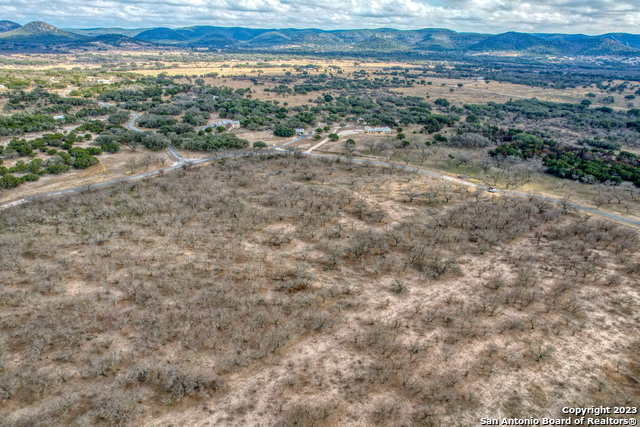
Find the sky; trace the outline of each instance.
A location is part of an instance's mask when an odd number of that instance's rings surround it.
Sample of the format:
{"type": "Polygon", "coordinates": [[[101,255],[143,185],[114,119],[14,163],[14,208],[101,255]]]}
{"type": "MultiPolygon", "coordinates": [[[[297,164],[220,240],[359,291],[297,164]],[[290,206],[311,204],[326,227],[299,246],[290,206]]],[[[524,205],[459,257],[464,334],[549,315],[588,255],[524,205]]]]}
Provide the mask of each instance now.
{"type": "Polygon", "coordinates": [[[197,25],[236,26],[256,28],[319,28],[324,29],[395,28],[399,29],[444,28],[466,32],[501,33],[506,31],[599,34],[611,32],[640,33],[640,0],[393,0],[51,0],[47,1],[29,0],[0,0],[0,18],[24,24],[31,21],[44,21],[58,27],[72,28],[119,27],[125,28],[178,27],[197,25]]]}

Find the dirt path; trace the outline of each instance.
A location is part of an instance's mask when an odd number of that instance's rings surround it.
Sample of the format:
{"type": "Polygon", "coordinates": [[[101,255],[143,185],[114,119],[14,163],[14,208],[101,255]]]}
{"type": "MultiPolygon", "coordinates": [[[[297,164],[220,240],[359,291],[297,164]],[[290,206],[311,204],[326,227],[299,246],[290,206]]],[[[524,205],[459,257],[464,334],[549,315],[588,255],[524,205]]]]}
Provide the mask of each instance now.
{"type": "MultiPolygon", "coordinates": [[[[0,206],[0,211],[26,203],[38,198],[45,198],[78,193],[92,189],[112,186],[124,182],[134,181],[159,175],[180,168],[184,164],[178,163],[169,167],[103,183],[72,188],[21,199],[0,206]]],[[[529,198],[533,197],[557,204],[564,204],[569,207],[589,213],[625,223],[629,225],[640,227],[640,221],[636,221],[561,200],[546,196],[505,190],[495,190],[496,193],[512,196],[529,198]]],[[[355,159],[351,161],[362,164],[368,163],[378,166],[391,167],[427,175],[446,180],[456,184],[481,189],[485,188],[483,186],[417,167],[413,167],[365,159],[355,159]]],[[[283,149],[271,151],[246,151],[226,154],[195,160],[186,160],[187,164],[194,165],[204,164],[224,158],[254,155],[271,152],[276,153],[283,153],[283,149]]],[[[348,160],[347,157],[303,152],[303,154],[312,157],[348,160]]]]}

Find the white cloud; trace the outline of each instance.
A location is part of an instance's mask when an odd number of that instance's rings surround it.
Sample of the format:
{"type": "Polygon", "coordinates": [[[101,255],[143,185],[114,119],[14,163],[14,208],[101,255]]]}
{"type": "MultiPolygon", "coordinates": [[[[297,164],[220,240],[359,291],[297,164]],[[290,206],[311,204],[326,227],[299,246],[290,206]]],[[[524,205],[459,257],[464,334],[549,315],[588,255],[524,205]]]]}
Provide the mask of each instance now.
{"type": "Polygon", "coordinates": [[[103,26],[140,27],[205,25],[271,28],[305,28],[342,29],[392,27],[402,29],[413,29],[431,27],[448,28],[459,31],[498,33],[509,31],[581,33],[594,34],[613,32],[628,32],[637,33],[640,22],[640,2],[636,0],[425,0],[59,0],[55,1],[19,0],[0,0],[0,17],[23,23],[35,20],[42,20],[61,27],[84,28],[103,26]]]}

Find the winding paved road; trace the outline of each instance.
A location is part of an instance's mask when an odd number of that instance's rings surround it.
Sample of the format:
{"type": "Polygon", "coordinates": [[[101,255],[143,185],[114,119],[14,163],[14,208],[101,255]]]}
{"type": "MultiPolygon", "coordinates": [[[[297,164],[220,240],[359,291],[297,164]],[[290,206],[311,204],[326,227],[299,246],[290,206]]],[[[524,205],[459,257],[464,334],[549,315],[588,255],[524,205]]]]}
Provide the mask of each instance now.
{"type": "MultiPolygon", "coordinates": [[[[74,194],[92,189],[112,186],[120,183],[134,181],[159,175],[182,167],[183,163],[177,163],[169,167],[99,184],[84,186],[42,194],[0,205],[0,211],[11,207],[20,205],[36,199],[74,194]]],[[[365,159],[352,159],[354,162],[362,164],[369,163],[377,166],[392,167],[427,175],[442,179],[461,185],[482,189],[485,187],[425,169],[365,159]]],[[[282,148],[271,151],[247,151],[225,154],[199,159],[185,160],[187,164],[196,165],[211,162],[219,159],[255,155],[269,152],[276,153],[284,153],[282,148]]],[[[581,211],[619,221],[631,225],[640,227],[640,222],[575,204],[566,202],[566,205],[581,211]]],[[[496,190],[496,193],[512,196],[529,198],[533,197],[556,204],[563,204],[563,201],[544,196],[526,193],[504,190],[496,190]]],[[[322,154],[302,152],[310,157],[349,160],[346,157],[322,154]]]]}
{"type": "MultiPolygon", "coordinates": [[[[168,153],[174,158],[175,158],[178,164],[186,164],[187,160],[177,151],[175,147],[170,144],[167,148],[168,153]]],[[[127,129],[137,132],[143,132],[143,130],[136,127],[136,122],[139,117],[138,113],[131,112],[132,119],[126,125],[127,129]]]]}
{"type": "Polygon", "coordinates": [[[136,127],[136,122],[139,117],[139,116],[137,113],[131,112],[132,119],[127,123],[126,127],[130,130],[138,132],[142,132],[142,130],[136,127]]]}

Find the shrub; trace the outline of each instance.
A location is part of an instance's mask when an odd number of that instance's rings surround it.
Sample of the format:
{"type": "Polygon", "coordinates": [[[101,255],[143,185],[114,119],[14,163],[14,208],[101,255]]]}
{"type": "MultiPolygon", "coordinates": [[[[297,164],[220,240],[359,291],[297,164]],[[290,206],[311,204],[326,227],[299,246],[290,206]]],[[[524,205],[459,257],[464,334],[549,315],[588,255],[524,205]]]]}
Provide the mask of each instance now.
{"type": "Polygon", "coordinates": [[[116,142],[111,142],[101,146],[102,151],[111,153],[115,153],[119,151],[120,149],[120,144],[116,142]]]}
{"type": "Polygon", "coordinates": [[[13,150],[18,153],[19,156],[27,156],[33,154],[33,151],[30,144],[25,140],[12,139],[9,143],[6,148],[8,150],[13,150]]]}
{"type": "Polygon", "coordinates": [[[450,102],[445,98],[439,98],[434,101],[434,103],[437,105],[444,107],[448,107],[450,106],[450,102]]]}
{"type": "Polygon", "coordinates": [[[438,133],[434,135],[434,141],[442,143],[446,143],[448,140],[446,137],[439,133],[438,133]]]}
{"type": "Polygon", "coordinates": [[[253,148],[260,149],[267,148],[267,144],[262,141],[257,141],[253,143],[253,148]]]}
{"type": "Polygon", "coordinates": [[[158,150],[164,149],[168,147],[169,141],[164,135],[156,133],[147,133],[143,138],[141,142],[143,146],[144,146],[148,149],[157,151],[158,150]]]}
{"type": "Polygon", "coordinates": [[[9,189],[14,188],[18,186],[22,183],[22,179],[9,174],[4,174],[0,179],[0,188],[5,189],[9,189]]]}
{"type": "Polygon", "coordinates": [[[99,161],[96,157],[89,155],[84,154],[86,155],[81,155],[76,157],[75,161],[73,163],[73,167],[77,169],[85,169],[89,167],[99,163],[99,161]]]}
{"type": "Polygon", "coordinates": [[[46,173],[53,174],[59,174],[67,171],[69,168],[68,166],[60,164],[55,164],[57,165],[53,165],[49,166],[45,169],[46,173]]]}
{"type": "Polygon", "coordinates": [[[275,127],[274,135],[282,137],[291,137],[295,135],[295,130],[292,128],[282,124],[277,124],[275,127]]]}
{"type": "Polygon", "coordinates": [[[174,368],[165,373],[164,387],[165,391],[169,392],[172,398],[180,400],[200,392],[213,391],[220,391],[224,386],[224,381],[210,374],[203,372],[196,372],[192,371],[186,372],[182,372],[174,368]]]}

